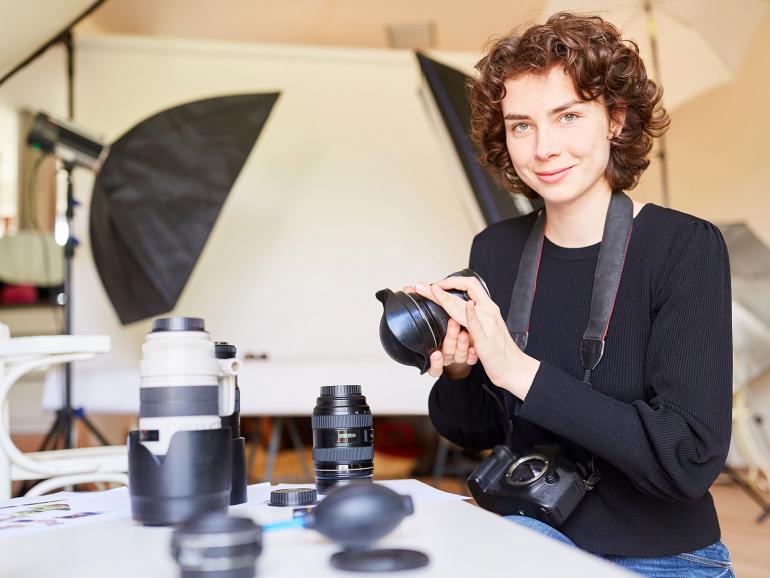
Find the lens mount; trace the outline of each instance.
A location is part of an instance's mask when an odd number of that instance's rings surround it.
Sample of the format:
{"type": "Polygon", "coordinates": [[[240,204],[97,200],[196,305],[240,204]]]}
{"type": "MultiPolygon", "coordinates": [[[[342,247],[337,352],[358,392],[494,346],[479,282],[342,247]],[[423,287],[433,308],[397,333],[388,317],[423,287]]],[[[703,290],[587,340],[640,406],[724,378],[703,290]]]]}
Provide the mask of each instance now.
{"type": "Polygon", "coordinates": [[[523,487],[532,485],[542,478],[548,470],[550,465],[550,460],[545,455],[534,453],[523,456],[515,461],[507,470],[505,476],[505,482],[514,487],[523,487]],[[525,480],[518,480],[513,478],[514,474],[518,468],[534,461],[542,462],[543,466],[533,477],[525,480]]]}

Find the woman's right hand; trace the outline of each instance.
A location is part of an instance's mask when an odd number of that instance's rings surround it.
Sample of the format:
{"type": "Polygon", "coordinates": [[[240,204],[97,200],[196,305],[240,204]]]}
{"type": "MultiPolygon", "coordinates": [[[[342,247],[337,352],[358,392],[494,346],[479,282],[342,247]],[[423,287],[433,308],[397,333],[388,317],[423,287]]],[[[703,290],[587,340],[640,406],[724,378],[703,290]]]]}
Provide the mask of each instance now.
{"type": "MultiPolygon", "coordinates": [[[[449,317],[446,335],[441,348],[430,355],[430,366],[427,373],[436,379],[446,372],[449,379],[461,379],[469,375],[473,366],[478,362],[478,357],[472,343],[469,333],[461,327],[460,323],[449,317]]],[[[435,299],[428,285],[403,287],[404,292],[416,293],[435,302],[435,299]]]]}

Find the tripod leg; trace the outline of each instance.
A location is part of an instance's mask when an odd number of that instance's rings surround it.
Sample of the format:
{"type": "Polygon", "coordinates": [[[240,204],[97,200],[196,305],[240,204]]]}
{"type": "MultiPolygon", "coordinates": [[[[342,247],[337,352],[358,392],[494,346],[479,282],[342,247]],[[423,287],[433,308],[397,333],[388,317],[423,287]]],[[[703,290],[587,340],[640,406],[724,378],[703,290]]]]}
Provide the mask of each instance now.
{"type": "Polygon", "coordinates": [[[75,417],[80,419],[91,433],[94,435],[103,446],[109,446],[110,444],[106,438],[95,426],[89,419],[85,414],[84,410],[80,409],[75,412],[75,417]]]}
{"type": "Polygon", "coordinates": [[[270,440],[265,468],[263,476],[263,481],[272,481],[274,466],[282,435],[283,423],[283,418],[279,417],[274,420],[273,429],[270,440]]]}
{"type": "Polygon", "coordinates": [[[759,524],[763,523],[768,516],[770,516],[770,504],[737,472],[729,466],[725,466],[724,470],[738,486],[742,489],[763,509],[763,513],[758,518],[756,522],[759,524]]]}
{"type": "Polygon", "coordinates": [[[56,410],[54,421],[46,434],[43,441],[39,447],[38,451],[44,451],[55,448],[57,443],[60,423],[60,410],[56,410]]]}
{"type": "Polygon", "coordinates": [[[249,449],[249,453],[247,461],[247,476],[249,479],[254,466],[256,458],[256,454],[258,447],[261,442],[262,437],[261,433],[262,417],[253,418],[256,422],[254,432],[250,437],[249,443],[251,446],[249,449]]]}
{"type": "Polygon", "coordinates": [[[306,479],[312,480],[313,477],[307,463],[305,453],[305,449],[298,431],[294,418],[287,418],[287,428],[293,445],[300,462],[306,479]]]}

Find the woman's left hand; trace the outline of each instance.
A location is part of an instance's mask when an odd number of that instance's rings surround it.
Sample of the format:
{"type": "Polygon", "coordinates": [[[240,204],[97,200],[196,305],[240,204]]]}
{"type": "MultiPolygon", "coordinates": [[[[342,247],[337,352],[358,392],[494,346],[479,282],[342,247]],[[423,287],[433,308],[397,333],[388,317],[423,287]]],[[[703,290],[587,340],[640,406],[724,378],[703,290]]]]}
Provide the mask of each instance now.
{"type": "Polygon", "coordinates": [[[438,303],[453,319],[466,328],[471,336],[479,359],[483,365],[487,375],[494,384],[509,391],[523,401],[539,368],[539,362],[521,351],[513,340],[497,305],[489,296],[477,278],[469,277],[451,276],[429,286],[419,285],[415,288],[419,294],[438,303]],[[470,298],[467,302],[455,295],[448,293],[450,289],[465,291],[470,298]]]}

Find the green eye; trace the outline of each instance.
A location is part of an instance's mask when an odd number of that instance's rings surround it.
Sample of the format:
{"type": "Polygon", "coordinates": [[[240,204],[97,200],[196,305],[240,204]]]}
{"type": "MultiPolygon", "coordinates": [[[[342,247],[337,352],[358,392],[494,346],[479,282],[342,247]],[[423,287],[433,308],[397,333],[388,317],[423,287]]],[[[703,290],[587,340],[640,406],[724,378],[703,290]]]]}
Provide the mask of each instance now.
{"type": "Polygon", "coordinates": [[[513,126],[513,131],[516,132],[524,132],[526,129],[528,125],[525,123],[518,123],[513,126]]]}
{"type": "Polygon", "coordinates": [[[572,113],[568,113],[564,115],[563,115],[562,119],[567,122],[569,123],[574,122],[578,118],[576,114],[572,113]]]}

